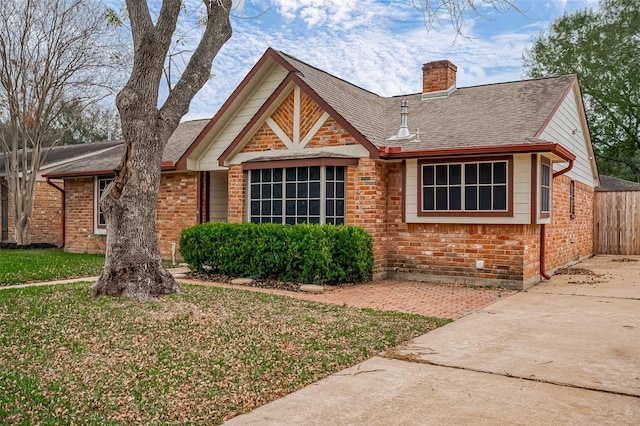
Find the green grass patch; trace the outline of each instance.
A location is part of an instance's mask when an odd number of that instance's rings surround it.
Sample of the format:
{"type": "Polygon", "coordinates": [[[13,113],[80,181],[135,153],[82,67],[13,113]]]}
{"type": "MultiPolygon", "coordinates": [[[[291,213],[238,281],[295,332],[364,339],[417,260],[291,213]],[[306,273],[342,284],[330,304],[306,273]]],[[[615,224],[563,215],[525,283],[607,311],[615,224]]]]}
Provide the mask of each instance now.
{"type": "Polygon", "coordinates": [[[104,265],[104,255],[96,254],[87,254],[67,253],[60,249],[41,249],[21,250],[0,250],[0,286],[11,285],[32,282],[56,280],[99,275],[104,265]]]}
{"type": "Polygon", "coordinates": [[[281,397],[330,374],[369,358],[379,352],[444,324],[449,321],[420,316],[351,308],[304,301],[286,297],[238,290],[183,285],[184,293],[142,304],[122,299],[92,298],[88,283],[46,287],[34,287],[0,291],[0,384],[0,424],[190,424],[217,423],[281,397]]]}

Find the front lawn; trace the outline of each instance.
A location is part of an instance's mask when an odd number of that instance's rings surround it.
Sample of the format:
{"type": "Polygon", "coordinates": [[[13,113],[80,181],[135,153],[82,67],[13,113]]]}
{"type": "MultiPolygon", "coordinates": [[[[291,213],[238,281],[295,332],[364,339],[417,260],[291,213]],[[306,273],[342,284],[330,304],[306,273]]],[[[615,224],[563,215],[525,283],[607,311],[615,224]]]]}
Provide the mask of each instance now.
{"type": "Polygon", "coordinates": [[[88,283],[46,287],[0,290],[0,424],[190,424],[217,423],[276,399],[339,370],[364,360],[389,347],[431,330],[448,321],[412,315],[366,310],[303,301],[285,297],[232,289],[183,285],[184,293],[143,304],[122,299],[92,298],[88,283]]]}
{"type": "Polygon", "coordinates": [[[104,255],[67,253],[60,249],[43,249],[17,250],[1,249],[0,254],[0,286],[19,284],[28,282],[58,280],[63,279],[99,275],[104,265],[104,255]]]}

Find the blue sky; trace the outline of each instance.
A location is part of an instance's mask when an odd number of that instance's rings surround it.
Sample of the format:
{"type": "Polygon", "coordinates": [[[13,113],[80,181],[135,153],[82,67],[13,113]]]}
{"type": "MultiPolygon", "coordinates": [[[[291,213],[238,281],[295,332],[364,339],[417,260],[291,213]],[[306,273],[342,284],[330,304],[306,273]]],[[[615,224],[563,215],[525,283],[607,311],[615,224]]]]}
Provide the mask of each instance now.
{"type": "Polygon", "coordinates": [[[483,18],[473,17],[467,18],[463,31],[465,37],[457,36],[451,25],[444,22],[427,31],[421,9],[417,6],[421,0],[246,0],[242,10],[236,10],[232,22],[234,33],[214,61],[211,79],[193,100],[186,120],[213,116],[218,109],[268,47],[280,50],[364,88],[384,96],[418,92],[421,90],[421,65],[426,62],[443,59],[451,60],[458,67],[457,82],[459,87],[518,80],[524,77],[521,67],[521,59],[524,49],[530,46],[535,36],[555,19],[565,13],[589,6],[597,6],[597,0],[518,0],[518,5],[524,12],[524,16],[514,11],[501,15],[487,7],[483,7],[483,18]]]}

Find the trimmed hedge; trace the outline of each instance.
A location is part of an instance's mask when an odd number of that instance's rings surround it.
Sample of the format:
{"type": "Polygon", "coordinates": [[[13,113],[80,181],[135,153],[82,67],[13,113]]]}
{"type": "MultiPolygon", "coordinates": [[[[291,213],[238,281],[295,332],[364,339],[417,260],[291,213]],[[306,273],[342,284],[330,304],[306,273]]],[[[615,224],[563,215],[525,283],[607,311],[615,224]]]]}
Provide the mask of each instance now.
{"type": "Polygon", "coordinates": [[[211,267],[211,272],[240,277],[260,276],[284,281],[321,284],[328,283],[361,282],[367,280],[373,269],[373,255],[371,237],[363,228],[349,226],[319,225],[292,225],[214,222],[193,226],[182,231],[180,239],[180,252],[193,271],[203,272],[205,266],[211,267]]]}

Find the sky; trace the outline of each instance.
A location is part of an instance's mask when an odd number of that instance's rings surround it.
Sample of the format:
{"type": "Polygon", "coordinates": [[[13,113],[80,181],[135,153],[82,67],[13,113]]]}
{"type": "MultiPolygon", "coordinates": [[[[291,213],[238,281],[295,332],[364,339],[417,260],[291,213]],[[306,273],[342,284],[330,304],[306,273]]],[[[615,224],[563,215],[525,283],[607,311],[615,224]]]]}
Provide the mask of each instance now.
{"type": "MultiPolygon", "coordinates": [[[[530,47],[535,37],[557,17],[585,7],[597,7],[597,0],[516,0],[521,12],[499,13],[489,6],[481,8],[481,16],[468,16],[462,29],[463,36],[458,35],[450,23],[442,22],[428,29],[420,4],[426,0],[243,0],[243,8],[234,10],[232,20],[233,34],[214,60],[211,79],[192,101],[190,109],[184,120],[212,117],[269,46],[279,50],[381,96],[393,96],[421,91],[422,63],[448,58],[457,66],[457,86],[462,87],[525,79],[521,66],[524,49],[530,47]]],[[[183,39],[186,46],[197,41],[197,37],[183,39]]]]}

